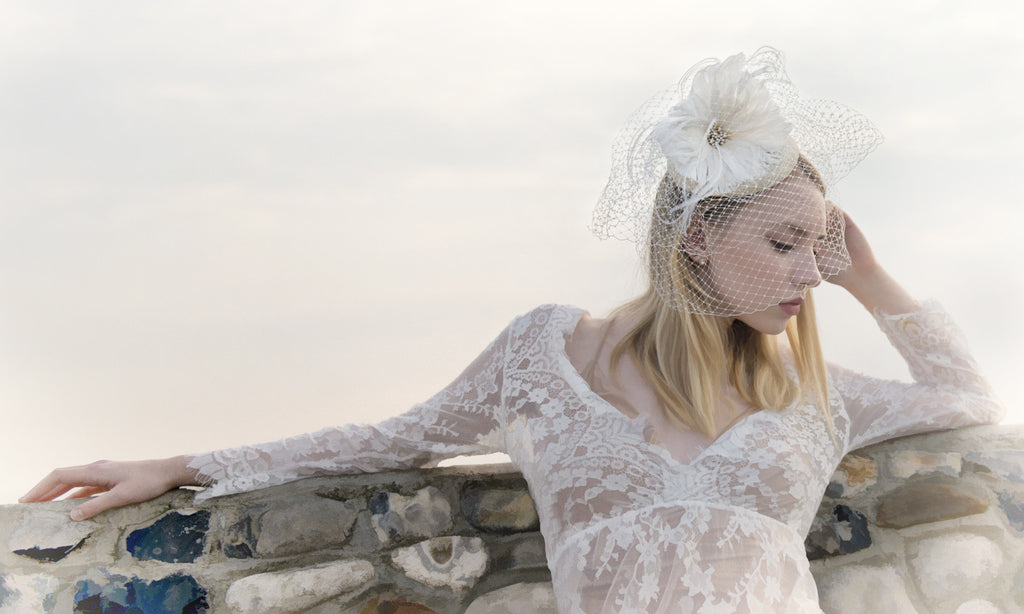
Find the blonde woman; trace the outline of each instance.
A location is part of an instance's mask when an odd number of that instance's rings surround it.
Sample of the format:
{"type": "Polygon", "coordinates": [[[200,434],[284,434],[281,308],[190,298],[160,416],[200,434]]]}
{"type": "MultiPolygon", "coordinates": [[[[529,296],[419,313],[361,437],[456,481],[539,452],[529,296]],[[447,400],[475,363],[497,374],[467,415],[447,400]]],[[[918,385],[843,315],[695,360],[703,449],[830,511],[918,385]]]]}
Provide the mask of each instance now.
{"type": "Polygon", "coordinates": [[[260,445],[153,461],[99,463],[55,470],[21,500],[35,501],[95,495],[71,511],[76,521],[111,508],[145,500],[181,485],[208,485],[197,500],[269,486],[308,476],[410,468],[455,455],[506,452],[523,473],[538,508],[560,612],[661,612],[820,613],[803,543],[829,478],[845,453],[888,437],[999,420],[1003,413],[949,317],[935,304],[920,304],[883,270],[857,226],[828,199],[830,187],[879,143],[879,136],[867,119],[833,102],[802,100],[785,75],[780,53],[766,49],[698,64],[673,89],[652,99],[632,117],[616,146],[612,176],[595,213],[596,233],[636,240],[648,263],[650,288],[603,319],[568,306],[544,305],[515,319],[452,384],[402,415],[372,426],[350,425],[260,445]],[[868,309],[910,366],[916,383],[880,381],[825,363],[820,350],[811,291],[825,279],[846,289],[868,309]]]}

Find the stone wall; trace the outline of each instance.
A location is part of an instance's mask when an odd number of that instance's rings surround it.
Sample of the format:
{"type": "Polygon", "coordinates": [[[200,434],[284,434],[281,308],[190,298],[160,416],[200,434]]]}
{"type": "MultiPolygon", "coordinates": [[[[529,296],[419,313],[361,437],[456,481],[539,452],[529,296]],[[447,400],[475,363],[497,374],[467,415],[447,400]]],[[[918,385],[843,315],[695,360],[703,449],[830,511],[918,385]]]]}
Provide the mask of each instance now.
{"type": "MultiPolygon", "coordinates": [[[[0,557],[0,613],[168,613],[235,612],[336,614],[449,612],[530,614],[556,611],[536,514],[521,476],[505,465],[451,468],[309,480],[192,505],[192,493],[183,489],[143,505],[113,511],[79,524],[67,519],[70,502],[0,506],[0,535],[7,535],[0,557]]],[[[848,455],[831,483],[806,544],[825,610],[830,613],[1005,614],[1024,611],[1024,427],[995,425],[900,439],[848,455]]]]}

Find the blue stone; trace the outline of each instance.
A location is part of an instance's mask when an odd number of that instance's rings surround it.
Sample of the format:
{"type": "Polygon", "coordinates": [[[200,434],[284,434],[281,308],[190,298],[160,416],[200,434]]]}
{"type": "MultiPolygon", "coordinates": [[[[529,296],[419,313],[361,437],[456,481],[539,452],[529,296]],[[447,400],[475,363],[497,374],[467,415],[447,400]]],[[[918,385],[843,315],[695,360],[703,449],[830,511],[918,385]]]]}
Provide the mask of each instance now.
{"type": "Polygon", "coordinates": [[[104,586],[89,580],[83,580],[76,583],[74,613],[79,614],[201,614],[209,611],[205,590],[191,577],[180,573],[153,581],[149,581],[112,575],[104,586]]]}
{"type": "Polygon", "coordinates": [[[72,545],[50,548],[43,548],[35,547],[28,549],[15,550],[13,553],[43,562],[56,562],[61,560],[74,550],[80,547],[88,538],[84,538],[77,543],[72,545]]]}
{"type": "Polygon", "coordinates": [[[384,492],[379,492],[369,499],[368,506],[371,514],[378,515],[383,515],[390,511],[390,502],[388,493],[384,492]]]}
{"type": "Polygon", "coordinates": [[[1004,513],[1012,526],[1019,531],[1024,531],[1024,500],[1022,500],[1012,493],[1003,491],[1005,492],[997,492],[999,504],[1004,513]]]}
{"type": "Polygon", "coordinates": [[[190,514],[182,514],[178,512],[170,512],[149,526],[132,532],[127,536],[126,545],[128,550],[134,558],[141,560],[154,560],[173,563],[191,563],[202,554],[205,544],[205,537],[209,527],[210,511],[201,510],[190,514]]]}
{"type": "Polygon", "coordinates": [[[15,594],[11,590],[7,588],[5,576],[0,575],[0,608],[10,604],[5,603],[15,594]]]}
{"type": "Polygon", "coordinates": [[[839,505],[834,509],[832,525],[835,529],[838,540],[840,554],[849,554],[870,547],[872,543],[869,531],[867,519],[865,515],[845,505],[839,505]]]}
{"type": "Polygon", "coordinates": [[[870,547],[872,543],[869,531],[868,522],[865,515],[845,505],[839,505],[834,508],[827,522],[809,534],[805,543],[805,547],[809,560],[815,560],[836,555],[852,553],[870,547]]]}

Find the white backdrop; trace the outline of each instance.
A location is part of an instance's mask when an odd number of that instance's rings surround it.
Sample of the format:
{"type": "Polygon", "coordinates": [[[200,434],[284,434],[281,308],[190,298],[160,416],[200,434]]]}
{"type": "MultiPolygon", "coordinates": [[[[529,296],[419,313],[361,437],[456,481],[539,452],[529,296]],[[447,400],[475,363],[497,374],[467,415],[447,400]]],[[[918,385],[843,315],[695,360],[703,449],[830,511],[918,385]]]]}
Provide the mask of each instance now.
{"type": "MultiPolygon", "coordinates": [[[[884,264],[918,295],[939,297],[967,330],[978,357],[1012,410],[1008,422],[1024,420],[1019,345],[1023,338],[1022,204],[1013,184],[1022,174],[1024,41],[1020,3],[819,2],[650,2],[646,3],[517,1],[246,2],[6,2],[0,6],[0,461],[4,474],[0,502],[12,502],[51,467],[105,458],[155,457],[266,440],[334,424],[382,419],[430,395],[460,371],[513,316],[543,302],[572,302],[600,315],[639,289],[633,246],[595,240],[587,230],[590,211],[605,181],[613,135],[631,110],[698,60],[772,44],[786,51],[793,80],[805,95],[837,99],[868,114],[887,135],[887,142],[842,184],[840,201],[867,232],[884,264]]],[[[906,370],[861,308],[835,287],[817,292],[828,358],[882,377],[906,377],[906,370]]]]}

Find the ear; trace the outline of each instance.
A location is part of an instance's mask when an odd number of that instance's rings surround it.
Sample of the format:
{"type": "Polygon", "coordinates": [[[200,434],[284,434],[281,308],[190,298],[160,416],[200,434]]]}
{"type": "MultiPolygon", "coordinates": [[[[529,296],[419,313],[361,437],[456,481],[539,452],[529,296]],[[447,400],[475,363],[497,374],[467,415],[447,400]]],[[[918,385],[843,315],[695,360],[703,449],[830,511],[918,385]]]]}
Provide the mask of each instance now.
{"type": "Polygon", "coordinates": [[[706,221],[699,216],[691,221],[680,242],[680,249],[692,260],[699,266],[706,264],[708,257],[708,246],[707,237],[708,231],[706,221]]]}

